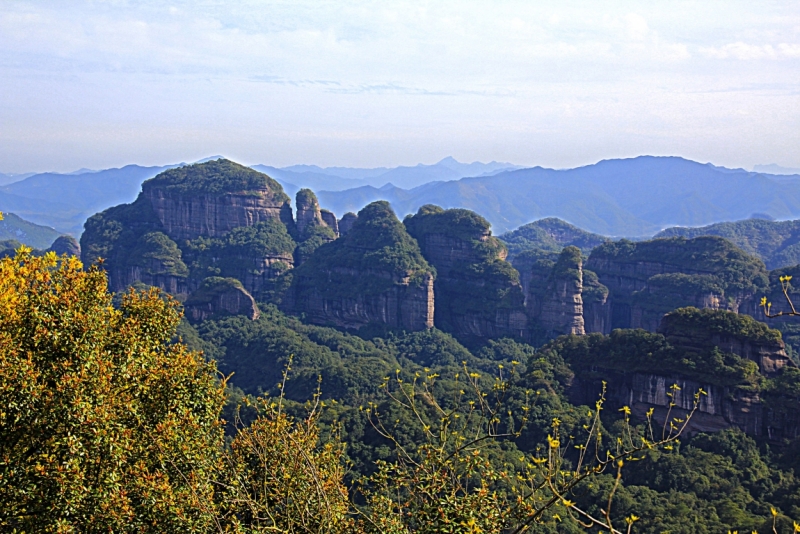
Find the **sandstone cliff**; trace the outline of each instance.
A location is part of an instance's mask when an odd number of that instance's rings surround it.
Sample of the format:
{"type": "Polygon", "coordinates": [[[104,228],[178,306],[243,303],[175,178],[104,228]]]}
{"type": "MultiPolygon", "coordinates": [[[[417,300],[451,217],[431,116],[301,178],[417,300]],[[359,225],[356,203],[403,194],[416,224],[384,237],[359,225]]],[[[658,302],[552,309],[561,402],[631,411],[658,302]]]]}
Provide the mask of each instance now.
{"type": "Polygon", "coordinates": [[[337,238],[338,234],[338,226],[335,216],[327,210],[321,210],[316,196],[310,189],[301,189],[296,196],[297,212],[295,238],[299,242],[294,254],[294,263],[300,265],[308,259],[318,247],[337,238]]]}
{"type": "Polygon", "coordinates": [[[307,232],[307,228],[315,226],[327,226],[326,222],[323,220],[319,203],[315,194],[310,189],[300,189],[296,196],[296,218],[295,222],[298,235],[303,237],[307,232]]]}
{"type": "Polygon", "coordinates": [[[190,289],[189,276],[189,271],[182,259],[182,253],[177,244],[162,232],[149,232],[135,239],[132,247],[126,250],[125,256],[119,255],[109,267],[109,289],[116,292],[124,291],[130,286],[139,283],[157,287],[181,299],[185,298],[190,289]]]}
{"type": "Polygon", "coordinates": [[[320,214],[324,222],[333,232],[335,237],[339,237],[340,233],[339,231],[338,222],[334,213],[330,211],[325,209],[321,209],[320,214]]]}
{"type": "Polygon", "coordinates": [[[351,212],[347,212],[338,223],[338,228],[340,235],[344,235],[348,233],[352,228],[354,224],[357,219],[357,215],[351,212]]]}
{"type": "Polygon", "coordinates": [[[555,350],[571,364],[576,374],[570,388],[570,396],[575,403],[592,404],[597,400],[604,381],[607,385],[606,399],[611,409],[629,406],[635,415],[643,419],[646,412],[652,408],[656,422],[661,426],[673,402],[671,417],[682,417],[693,408],[696,393],[701,389],[707,393],[698,397],[698,410],[687,429],[689,433],[715,431],[735,426],[752,435],[792,439],[800,435],[800,371],[786,356],[779,333],[747,316],[721,310],[683,308],[665,315],[658,333],[648,333],[642,330],[616,330],[609,336],[594,334],[581,338],[558,338],[542,350],[555,350]],[[680,388],[672,391],[673,383],[680,388]]]}
{"type": "Polygon", "coordinates": [[[490,226],[486,220],[469,210],[457,209],[444,210],[436,206],[423,206],[415,216],[406,218],[404,223],[409,232],[418,242],[423,255],[436,269],[437,275],[435,284],[436,304],[434,322],[437,327],[458,336],[485,338],[507,336],[528,337],[528,321],[524,306],[524,296],[517,271],[505,260],[507,253],[502,243],[491,235],[490,226]]]}
{"type": "Polygon", "coordinates": [[[310,322],[357,329],[370,324],[374,324],[414,331],[433,327],[434,298],[433,283],[434,271],[421,255],[417,244],[408,234],[387,203],[382,201],[372,203],[359,212],[358,219],[349,232],[339,239],[321,246],[302,264],[291,272],[291,284],[281,306],[288,311],[303,314],[310,322]]]}
{"type": "Polygon", "coordinates": [[[767,377],[773,377],[785,366],[795,366],[785,351],[785,345],[779,332],[770,328],[748,316],[731,313],[715,313],[710,310],[698,310],[690,308],[681,308],[665,315],[657,331],[664,336],[666,341],[682,353],[704,354],[714,347],[725,353],[731,353],[756,363],[761,374],[767,377]]]}
{"type": "Polygon", "coordinates": [[[47,251],[51,251],[59,255],[68,254],[66,255],[81,257],[80,246],[77,240],[70,235],[62,235],[55,240],[47,250],[47,251]]]}
{"type": "Polygon", "coordinates": [[[199,288],[190,295],[184,304],[184,311],[187,318],[193,322],[200,322],[207,319],[228,315],[243,315],[252,320],[258,319],[260,313],[254,299],[244,288],[238,280],[231,278],[209,277],[201,284],[199,288]]]}
{"type": "Polygon", "coordinates": [[[584,335],[583,301],[581,296],[583,285],[582,260],[580,248],[569,246],[563,250],[549,275],[542,292],[531,292],[527,304],[530,316],[539,321],[549,338],[564,334],[584,335]]]}
{"type": "Polygon", "coordinates": [[[635,243],[626,240],[604,244],[593,250],[585,267],[596,273],[600,284],[609,290],[604,303],[591,306],[592,320],[586,320],[587,330],[607,333],[616,328],[642,328],[652,331],[657,329],[662,316],[670,310],[683,306],[730,310],[738,312],[743,303],[749,302],[767,286],[767,273],[762,261],[742,251],[726,240],[714,237],[702,237],[694,239],[674,238],[635,243]]]}
{"type": "Polygon", "coordinates": [[[289,203],[279,184],[264,174],[225,160],[218,160],[169,170],[144,183],[142,192],[135,202],[114,207],[93,216],[87,222],[81,240],[81,253],[84,263],[91,264],[103,257],[111,291],[120,291],[137,282],[159,287],[184,300],[208,276],[234,277],[242,281],[248,291],[258,294],[270,289],[269,284],[280,274],[293,266],[295,243],[288,232],[294,229],[289,203]]]}
{"type": "Polygon", "coordinates": [[[287,224],[293,224],[289,200],[279,184],[264,174],[229,161],[220,159],[196,165],[171,169],[143,183],[141,193],[149,202],[160,223],[164,232],[174,240],[192,239],[202,236],[220,236],[238,227],[254,225],[259,222],[275,218],[287,224]]]}
{"type": "MultiPolygon", "coordinates": [[[[606,395],[607,408],[615,410],[627,405],[635,418],[644,421],[647,412],[652,408],[655,431],[661,430],[671,407],[670,420],[674,417],[684,418],[693,409],[696,393],[702,389],[706,394],[699,397],[698,410],[691,419],[685,431],[688,436],[701,432],[713,432],[735,427],[753,436],[770,435],[774,437],[793,437],[799,435],[800,427],[779,428],[775,426],[765,425],[767,415],[759,393],[738,388],[724,387],[689,379],[684,376],[673,374],[661,375],[637,372],[629,373],[613,370],[597,370],[607,384],[606,395]],[[677,390],[673,389],[674,384],[678,386],[677,390]]],[[[573,384],[569,392],[571,401],[575,403],[593,405],[602,389],[601,379],[578,378],[573,384]]]]}

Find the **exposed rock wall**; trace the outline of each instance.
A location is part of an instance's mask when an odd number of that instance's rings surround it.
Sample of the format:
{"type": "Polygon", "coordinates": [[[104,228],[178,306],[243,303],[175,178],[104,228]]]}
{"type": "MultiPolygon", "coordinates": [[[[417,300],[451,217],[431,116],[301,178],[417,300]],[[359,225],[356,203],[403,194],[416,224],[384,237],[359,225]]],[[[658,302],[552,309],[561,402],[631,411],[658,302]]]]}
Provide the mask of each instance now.
{"type": "Polygon", "coordinates": [[[698,409],[687,427],[688,433],[717,431],[734,426],[753,436],[765,436],[775,440],[800,437],[800,399],[790,396],[797,390],[792,381],[797,379],[798,369],[786,355],[780,333],[746,316],[719,310],[682,308],[665,315],[657,334],[618,332],[609,337],[584,338],[599,343],[582,355],[566,352],[576,372],[576,376],[568,391],[574,403],[593,405],[606,383],[606,399],[613,410],[627,405],[638,418],[644,420],[647,410],[654,409],[654,419],[660,429],[672,407],[671,417],[684,417],[698,403],[698,409]],[[702,370],[716,352],[730,353],[757,363],[761,375],[734,375],[727,366],[734,365],[747,370],[747,365],[732,362],[725,357],[712,370],[702,370]],[[610,346],[616,336],[621,344],[610,346]],[[684,369],[695,378],[682,374],[684,369]],[[702,389],[706,394],[695,395],[702,389]]]}
{"type": "Polygon", "coordinates": [[[458,209],[444,210],[435,206],[423,206],[415,216],[406,219],[405,224],[409,232],[418,242],[423,255],[436,269],[437,275],[435,285],[436,305],[434,321],[437,327],[454,335],[484,338],[508,336],[526,338],[529,334],[528,319],[524,306],[524,296],[517,271],[506,261],[507,251],[500,241],[491,236],[489,223],[473,212],[458,209]]]}
{"type": "Polygon", "coordinates": [[[351,212],[347,212],[338,222],[338,229],[340,235],[344,235],[348,233],[352,228],[357,219],[357,215],[351,212]]]}
{"type": "Polygon", "coordinates": [[[260,313],[254,299],[242,286],[237,279],[212,277],[205,280],[197,290],[191,294],[184,304],[185,314],[190,321],[199,322],[223,315],[243,315],[252,320],[258,319],[260,313]]]}
{"type": "Polygon", "coordinates": [[[603,386],[602,381],[606,382],[606,407],[615,411],[625,405],[631,408],[632,414],[641,421],[646,420],[646,413],[652,408],[656,431],[662,428],[669,412],[669,419],[676,417],[683,418],[693,409],[696,393],[701,389],[706,393],[698,398],[698,409],[688,423],[685,431],[689,436],[699,432],[714,432],[735,427],[752,436],[763,436],[778,442],[784,439],[795,439],[800,437],[800,403],[796,398],[792,400],[794,408],[787,410],[778,410],[766,405],[760,393],[741,388],[724,387],[698,382],[679,375],[660,375],[644,373],[627,373],[596,368],[597,380],[575,379],[568,392],[572,403],[593,405],[598,399],[603,386]],[[673,390],[672,385],[676,385],[681,389],[673,390]],[[670,402],[675,403],[670,412],[670,402]]]}
{"type": "Polygon", "coordinates": [[[673,309],[688,306],[752,313],[754,295],[767,285],[765,268],[760,260],[747,254],[722,238],[704,237],[690,240],[681,238],[665,239],[636,243],[624,241],[602,245],[593,251],[585,267],[597,274],[599,283],[609,290],[605,299],[596,299],[586,309],[585,323],[587,332],[609,333],[613,328],[642,328],[654,332],[664,314],[673,309]]]}
{"type": "Polygon", "coordinates": [[[367,275],[381,277],[391,282],[383,291],[372,293],[353,291],[351,296],[343,295],[332,296],[321,288],[311,287],[302,292],[291,292],[285,306],[291,310],[302,312],[307,320],[312,323],[353,329],[357,329],[370,324],[380,324],[395,328],[413,331],[425,330],[434,326],[434,301],[433,278],[432,274],[426,274],[422,283],[413,283],[408,279],[394,279],[381,272],[367,273],[349,269],[337,269],[328,274],[332,277],[344,276],[350,278],[355,278],[367,275]]]}
{"type": "Polygon", "coordinates": [[[301,189],[296,196],[296,215],[295,222],[298,235],[303,236],[306,234],[309,227],[318,226],[328,226],[323,219],[318,200],[314,193],[308,189],[301,189]]]}
{"type": "Polygon", "coordinates": [[[531,269],[526,304],[530,316],[539,322],[548,337],[553,337],[565,334],[584,335],[584,325],[582,293],[583,281],[581,252],[577,247],[571,246],[564,249],[545,280],[543,273],[536,269],[531,269]]]}
{"type": "Polygon", "coordinates": [[[322,245],[292,272],[292,283],[282,302],[282,307],[288,311],[303,314],[309,322],[356,329],[370,324],[415,331],[432,327],[434,320],[434,272],[422,256],[417,244],[408,234],[387,203],[373,202],[362,210],[350,231],[337,240],[322,245]]]}
{"type": "Polygon", "coordinates": [[[288,202],[276,198],[274,192],[266,188],[256,191],[235,193],[190,195],[170,191],[154,186],[148,186],[146,181],[142,193],[151,204],[162,225],[165,233],[175,240],[193,239],[200,236],[220,236],[240,226],[252,226],[258,222],[270,219],[277,219],[289,224],[292,220],[291,208],[288,202]]]}
{"type": "MultiPolygon", "coordinates": [[[[698,410],[685,429],[689,435],[700,432],[714,432],[733,427],[737,427],[750,435],[759,436],[766,432],[764,408],[758,393],[697,382],[678,375],[660,375],[641,373],[627,373],[598,369],[597,373],[607,383],[606,398],[609,408],[615,410],[627,405],[639,420],[645,420],[645,414],[653,407],[653,421],[658,425],[654,430],[660,429],[663,425],[672,402],[676,403],[669,417],[684,417],[693,409],[696,393],[701,389],[708,394],[699,396],[698,410]],[[672,385],[676,385],[681,389],[673,390],[672,385]]],[[[576,379],[569,391],[571,402],[593,405],[602,389],[602,383],[600,377],[596,380],[576,379]]],[[[798,428],[784,429],[791,434],[797,434],[798,428]]],[[[778,433],[773,429],[772,434],[778,433]]]]}
{"type": "Polygon", "coordinates": [[[677,310],[664,316],[657,332],[664,335],[668,343],[680,351],[702,354],[715,346],[722,351],[735,354],[742,358],[748,359],[758,364],[760,374],[772,378],[785,366],[795,367],[785,350],[785,345],[778,335],[769,335],[775,332],[745,316],[709,314],[708,312],[686,313],[686,310],[677,310]],[[732,333],[738,330],[741,334],[732,333]]]}
{"type": "Polygon", "coordinates": [[[129,287],[139,283],[151,286],[157,287],[181,300],[186,298],[191,289],[190,280],[185,276],[178,276],[165,272],[162,263],[157,260],[152,260],[149,266],[128,266],[116,268],[109,270],[109,290],[113,292],[125,292],[129,287]]]}
{"type": "Polygon", "coordinates": [[[322,219],[327,226],[332,229],[336,237],[339,237],[340,233],[339,231],[338,222],[335,215],[330,210],[321,209],[320,212],[322,219]]]}

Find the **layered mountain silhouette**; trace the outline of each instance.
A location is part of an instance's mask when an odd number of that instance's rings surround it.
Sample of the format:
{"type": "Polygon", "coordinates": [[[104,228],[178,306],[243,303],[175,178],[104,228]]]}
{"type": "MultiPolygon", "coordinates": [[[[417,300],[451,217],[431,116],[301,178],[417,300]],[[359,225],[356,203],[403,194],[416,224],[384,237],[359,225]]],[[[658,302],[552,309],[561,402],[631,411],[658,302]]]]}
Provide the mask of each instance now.
{"type": "MultiPolygon", "coordinates": [[[[506,163],[461,163],[448,157],[433,165],[366,169],[302,165],[280,168],[258,165],[253,167],[275,178],[290,196],[305,187],[317,192],[320,203],[340,217],[347,212],[355,212],[375,200],[388,200],[398,216],[414,213],[424,204],[436,204],[445,208],[467,208],[483,214],[499,234],[542,218],[557,217],[588,231],[607,236],[650,236],[665,228],[673,226],[701,226],[723,221],[746,219],[756,212],[777,219],[800,218],[800,177],[759,173],[713,166],[675,157],[642,156],[637,158],[609,160],[574,169],[558,170],[539,167],[522,169],[506,163]]],[[[83,172],[79,174],[38,174],[0,187],[0,210],[13,212],[34,223],[53,227],[60,231],[79,235],[88,216],[107,207],[134,200],[143,181],[179,164],[162,167],[127,166],[122,168],[83,172]]]]}

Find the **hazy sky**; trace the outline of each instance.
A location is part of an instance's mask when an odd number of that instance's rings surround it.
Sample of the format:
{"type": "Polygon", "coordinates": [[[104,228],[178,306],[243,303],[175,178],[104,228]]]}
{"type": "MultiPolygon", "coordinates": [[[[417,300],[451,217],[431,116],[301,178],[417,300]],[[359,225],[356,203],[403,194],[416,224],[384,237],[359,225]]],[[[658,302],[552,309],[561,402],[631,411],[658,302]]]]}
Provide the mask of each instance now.
{"type": "Polygon", "coordinates": [[[386,166],[432,163],[449,154],[462,161],[491,160],[558,167],[576,166],[607,158],[645,154],[674,155],[746,169],[762,162],[800,168],[800,1],[740,1],[500,1],[226,1],[34,1],[0,0],[0,172],[13,172],[102,168],[130,163],[162,164],[222,154],[245,163],[386,166]]]}

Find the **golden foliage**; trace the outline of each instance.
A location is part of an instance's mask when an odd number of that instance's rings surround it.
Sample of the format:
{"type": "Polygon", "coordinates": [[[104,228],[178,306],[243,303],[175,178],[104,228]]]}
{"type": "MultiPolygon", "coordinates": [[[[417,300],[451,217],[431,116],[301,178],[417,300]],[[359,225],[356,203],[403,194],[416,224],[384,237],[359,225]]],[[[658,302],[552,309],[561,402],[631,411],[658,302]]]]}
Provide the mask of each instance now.
{"type": "Polygon", "coordinates": [[[15,257],[0,260],[0,503],[0,529],[4,531],[74,532],[115,531],[206,531],[214,517],[212,480],[223,438],[218,416],[224,397],[224,384],[220,381],[214,364],[205,362],[200,355],[170,341],[180,318],[173,300],[154,291],[126,293],[120,309],[112,308],[104,272],[93,268],[85,272],[76,257],[57,257],[53,252],[37,258],[24,246],[15,257]]]}

